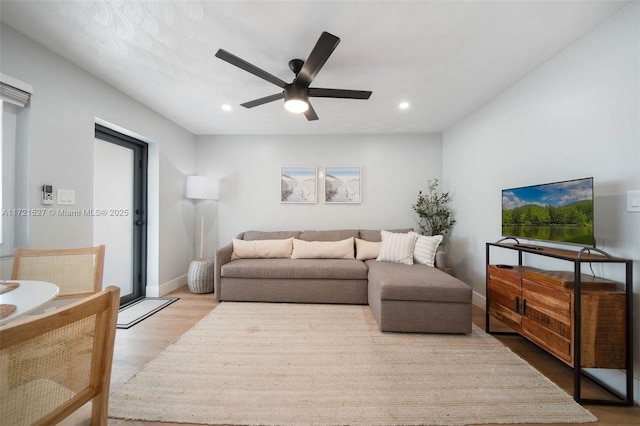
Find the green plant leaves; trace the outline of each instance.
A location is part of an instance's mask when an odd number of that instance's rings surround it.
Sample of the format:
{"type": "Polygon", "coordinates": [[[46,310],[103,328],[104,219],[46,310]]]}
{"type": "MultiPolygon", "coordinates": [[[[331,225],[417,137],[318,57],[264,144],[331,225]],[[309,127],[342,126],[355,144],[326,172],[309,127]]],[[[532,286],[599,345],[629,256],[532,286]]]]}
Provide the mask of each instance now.
{"type": "Polygon", "coordinates": [[[412,205],[413,210],[418,214],[419,218],[418,224],[420,233],[424,235],[444,235],[448,233],[456,221],[453,216],[451,207],[449,205],[452,199],[449,192],[439,193],[438,188],[439,182],[437,178],[428,180],[428,193],[424,193],[422,190],[418,192],[417,202],[412,205]]]}

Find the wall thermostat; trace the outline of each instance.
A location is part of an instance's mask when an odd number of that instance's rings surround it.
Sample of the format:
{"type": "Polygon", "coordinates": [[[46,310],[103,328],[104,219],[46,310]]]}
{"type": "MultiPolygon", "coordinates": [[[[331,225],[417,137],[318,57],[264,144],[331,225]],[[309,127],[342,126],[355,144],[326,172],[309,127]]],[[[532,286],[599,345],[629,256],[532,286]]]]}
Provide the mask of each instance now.
{"type": "Polygon", "coordinates": [[[43,185],[42,188],[42,194],[41,203],[44,205],[52,204],[54,203],[53,196],[53,189],[52,185],[43,185]]]}

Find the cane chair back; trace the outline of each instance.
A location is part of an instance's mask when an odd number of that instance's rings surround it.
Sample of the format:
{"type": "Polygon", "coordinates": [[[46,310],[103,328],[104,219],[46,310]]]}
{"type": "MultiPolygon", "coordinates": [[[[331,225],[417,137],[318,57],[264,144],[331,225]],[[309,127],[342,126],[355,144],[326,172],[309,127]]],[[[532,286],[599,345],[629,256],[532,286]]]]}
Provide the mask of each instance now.
{"type": "Polygon", "coordinates": [[[102,281],[104,264],[105,246],[101,245],[93,247],[66,249],[43,250],[16,248],[14,255],[14,261],[11,280],[27,280],[46,281],[56,284],[60,290],[57,299],[80,298],[99,292],[102,288],[102,281]]]}
{"type": "Polygon", "coordinates": [[[16,426],[25,425],[45,425],[56,424],[92,400],[91,425],[107,425],[109,391],[120,289],[112,285],[105,290],[59,309],[24,320],[17,320],[0,328],[0,424],[16,426]]]}

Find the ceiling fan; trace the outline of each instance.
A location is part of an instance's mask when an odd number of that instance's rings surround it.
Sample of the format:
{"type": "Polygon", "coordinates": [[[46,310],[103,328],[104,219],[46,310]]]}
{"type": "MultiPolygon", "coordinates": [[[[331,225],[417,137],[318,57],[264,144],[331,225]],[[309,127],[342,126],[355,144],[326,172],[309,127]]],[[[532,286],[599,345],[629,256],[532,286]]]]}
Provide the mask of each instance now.
{"type": "Polygon", "coordinates": [[[319,88],[309,87],[316,76],[340,42],[340,38],[323,31],[317,42],[306,61],[299,59],[294,59],[289,62],[289,67],[296,75],[293,81],[289,83],[222,49],[218,50],[215,56],[223,60],[282,88],[282,92],[243,103],[241,105],[247,108],[251,108],[281,99],[285,100],[285,108],[292,112],[303,113],[309,121],[317,120],[318,116],[309,101],[310,97],[340,98],[351,99],[368,99],[371,95],[372,91],[319,88]]]}

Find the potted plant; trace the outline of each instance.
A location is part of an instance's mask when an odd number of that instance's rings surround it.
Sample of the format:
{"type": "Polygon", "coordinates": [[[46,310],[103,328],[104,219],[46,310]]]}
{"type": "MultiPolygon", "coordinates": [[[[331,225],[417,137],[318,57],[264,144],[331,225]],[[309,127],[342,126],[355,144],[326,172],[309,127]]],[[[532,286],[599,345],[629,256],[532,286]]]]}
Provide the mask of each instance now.
{"type": "Polygon", "coordinates": [[[456,222],[450,206],[451,196],[449,192],[439,193],[438,190],[439,179],[428,180],[428,193],[419,190],[417,201],[412,207],[419,217],[418,221],[419,233],[426,236],[443,235],[443,240],[436,254],[436,265],[440,268],[452,274],[451,270],[447,266],[446,254],[444,250],[444,239],[456,222]]]}
{"type": "Polygon", "coordinates": [[[411,206],[419,217],[418,223],[419,227],[419,232],[423,235],[441,235],[445,236],[456,222],[449,204],[451,201],[451,196],[449,192],[439,193],[438,190],[439,179],[428,180],[428,193],[425,194],[422,190],[419,191],[417,202],[411,206]]]}

